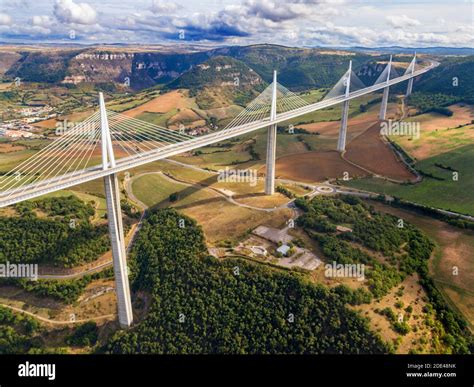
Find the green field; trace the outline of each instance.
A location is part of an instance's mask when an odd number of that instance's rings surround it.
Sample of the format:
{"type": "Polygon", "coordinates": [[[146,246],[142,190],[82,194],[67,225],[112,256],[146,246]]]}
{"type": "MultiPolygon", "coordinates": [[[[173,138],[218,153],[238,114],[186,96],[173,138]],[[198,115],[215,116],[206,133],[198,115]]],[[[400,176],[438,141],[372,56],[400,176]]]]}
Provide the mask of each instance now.
{"type": "Polygon", "coordinates": [[[173,109],[165,113],[160,113],[144,112],[140,114],[136,117],[137,119],[151,123],[159,126],[166,127],[169,119],[178,113],[178,109],[173,109]]]}
{"type": "Polygon", "coordinates": [[[474,196],[472,193],[474,190],[474,171],[473,167],[474,159],[474,145],[468,145],[437,156],[426,159],[417,163],[416,168],[426,173],[430,173],[437,177],[445,180],[437,180],[430,177],[425,177],[422,182],[414,185],[404,185],[393,183],[377,178],[370,178],[343,182],[348,186],[373,192],[382,193],[394,196],[411,201],[422,204],[466,214],[474,215],[474,196]],[[441,164],[455,169],[459,174],[458,181],[453,180],[453,172],[436,166],[435,164],[441,164]]]}
{"type": "MultiPolygon", "coordinates": [[[[221,169],[226,166],[243,169],[251,167],[254,168],[259,168],[265,164],[266,154],[267,130],[263,129],[252,134],[235,139],[223,142],[222,144],[233,144],[229,147],[219,146],[211,146],[200,148],[196,154],[191,157],[183,155],[179,155],[172,158],[187,164],[198,165],[203,168],[209,168],[215,170],[221,169]],[[259,157],[259,159],[253,159],[250,150],[251,145],[254,151],[259,157]]],[[[336,140],[326,137],[313,134],[297,134],[279,133],[277,137],[276,158],[292,154],[298,154],[314,150],[325,150],[334,149],[336,140]]]]}
{"type": "Polygon", "coordinates": [[[147,174],[136,178],[132,183],[132,188],[135,196],[149,207],[158,207],[162,208],[170,206],[179,207],[189,205],[190,203],[199,202],[213,197],[213,195],[201,189],[172,181],[162,175],[156,174],[147,174]],[[177,192],[179,196],[179,200],[173,203],[170,203],[169,198],[170,194],[177,192]]]}

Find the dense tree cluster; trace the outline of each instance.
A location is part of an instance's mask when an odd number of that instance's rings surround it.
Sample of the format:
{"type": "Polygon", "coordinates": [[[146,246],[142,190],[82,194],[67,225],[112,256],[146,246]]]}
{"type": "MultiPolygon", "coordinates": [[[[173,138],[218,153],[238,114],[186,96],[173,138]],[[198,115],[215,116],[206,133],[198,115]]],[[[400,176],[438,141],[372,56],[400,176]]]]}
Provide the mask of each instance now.
{"type": "Polygon", "coordinates": [[[94,214],[94,210],[89,204],[85,204],[75,197],[65,197],[61,198],[52,198],[30,202],[25,202],[15,208],[22,216],[0,217],[0,262],[46,263],[58,266],[70,267],[95,260],[109,249],[108,231],[106,226],[95,226],[89,223],[89,217],[94,214]],[[33,209],[40,210],[47,214],[49,218],[37,217],[33,209]]]}
{"type": "Polygon", "coordinates": [[[229,259],[223,262],[208,256],[202,232],[195,222],[173,210],[155,210],[145,222],[133,250],[133,287],[151,292],[153,299],[147,318],[128,332],[118,332],[109,344],[108,350],[113,353],[335,353],[379,353],[389,351],[379,337],[368,329],[367,321],[355,312],[348,309],[344,304],[353,296],[342,287],[332,290],[308,283],[296,272],[285,272],[245,261],[229,259]],[[185,220],[185,228],[179,227],[181,218],[185,220]]]}
{"type": "Polygon", "coordinates": [[[98,339],[98,327],[96,323],[92,321],[90,321],[83,324],[76,328],[74,332],[66,339],[66,344],[73,346],[91,346],[95,345],[98,339]]]}
{"type": "Polygon", "coordinates": [[[86,288],[92,281],[100,279],[114,279],[113,267],[110,267],[99,272],[89,275],[85,275],[78,279],[64,280],[39,280],[35,281],[24,279],[5,279],[0,281],[0,283],[4,283],[17,286],[29,292],[31,292],[39,296],[50,297],[67,304],[71,304],[77,301],[86,288]]]}
{"type": "Polygon", "coordinates": [[[54,197],[31,201],[25,201],[15,205],[15,209],[24,216],[29,215],[33,210],[37,209],[48,214],[48,217],[53,218],[61,217],[71,221],[72,219],[79,220],[83,222],[88,222],[89,218],[93,216],[95,211],[91,203],[86,204],[74,195],[71,195],[66,197],[54,197]]]}
{"type": "Polygon", "coordinates": [[[453,96],[446,95],[441,93],[430,93],[416,92],[409,96],[409,103],[414,106],[422,113],[430,112],[434,112],[448,116],[450,116],[454,113],[445,106],[450,105],[459,101],[460,98],[453,96]]]}
{"type": "Polygon", "coordinates": [[[365,271],[365,275],[368,279],[367,283],[370,291],[377,299],[387,294],[393,287],[397,285],[403,280],[404,276],[398,272],[398,270],[386,264],[377,262],[376,259],[359,249],[351,246],[346,242],[334,236],[328,235],[320,235],[315,233],[311,233],[312,237],[320,243],[324,256],[331,260],[341,264],[361,264],[368,265],[365,271]]]}
{"type": "Polygon", "coordinates": [[[85,276],[80,279],[70,280],[40,280],[34,281],[22,279],[14,282],[18,286],[29,292],[31,292],[39,296],[55,298],[57,300],[69,304],[75,302],[83,292],[92,279],[91,276],[85,276]]]}
{"type": "Polygon", "coordinates": [[[430,239],[414,226],[391,215],[379,213],[363,201],[355,197],[345,196],[337,197],[317,196],[309,203],[304,199],[297,199],[296,204],[307,212],[297,220],[301,226],[317,231],[334,232],[336,225],[349,225],[353,231],[340,234],[338,238],[360,243],[371,250],[382,253],[405,274],[411,274],[416,271],[418,267],[423,266],[430,257],[434,246],[430,239]]]}
{"type": "Polygon", "coordinates": [[[291,191],[285,187],[281,185],[279,185],[276,187],[276,191],[282,194],[291,199],[293,199],[296,195],[291,191]]]}

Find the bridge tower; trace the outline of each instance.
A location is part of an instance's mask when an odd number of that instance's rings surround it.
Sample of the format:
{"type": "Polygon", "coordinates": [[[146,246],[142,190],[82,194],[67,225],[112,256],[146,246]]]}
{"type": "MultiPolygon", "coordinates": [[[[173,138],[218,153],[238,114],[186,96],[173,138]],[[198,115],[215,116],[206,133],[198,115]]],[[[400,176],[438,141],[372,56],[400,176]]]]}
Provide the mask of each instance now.
{"type": "MultiPolygon", "coordinates": [[[[387,86],[383,89],[383,94],[380,113],[379,114],[379,119],[381,120],[385,120],[388,102],[389,92],[389,86],[387,86]]],[[[392,63],[392,54],[390,57],[387,70],[387,76],[386,83],[388,84],[390,80],[390,75],[392,63]]]]}
{"type": "MultiPolygon", "coordinates": [[[[118,313],[119,323],[122,328],[128,328],[132,324],[133,316],[126,258],[126,254],[121,210],[119,185],[117,175],[114,173],[104,177],[104,182],[106,198],[107,214],[112,251],[115,282],[118,307],[118,313]]],[[[99,95],[101,126],[101,141],[102,165],[104,170],[115,167],[115,160],[103,95],[101,92],[99,95]]]]}
{"type": "MultiPolygon", "coordinates": [[[[275,191],[275,169],[276,147],[277,125],[276,124],[269,126],[267,133],[267,142],[266,165],[265,193],[265,194],[269,195],[273,195],[275,191]]],[[[273,82],[271,106],[270,116],[270,120],[276,119],[277,107],[277,71],[274,71],[273,76],[273,82]]]]}
{"type": "MultiPolygon", "coordinates": [[[[408,84],[406,93],[406,97],[407,97],[412,94],[413,82],[414,78],[413,77],[408,80],[408,84]]],[[[416,51],[414,55],[414,56],[407,70],[411,72],[411,74],[413,74],[415,70],[416,60],[416,51]]]]}
{"type": "MultiPolygon", "coordinates": [[[[342,110],[341,125],[339,133],[337,149],[340,153],[345,151],[348,119],[349,109],[349,99],[343,102],[342,110]]],[[[349,67],[344,83],[346,88],[345,91],[345,97],[348,97],[350,92],[351,77],[352,69],[352,59],[349,63],[349,67]]]]}

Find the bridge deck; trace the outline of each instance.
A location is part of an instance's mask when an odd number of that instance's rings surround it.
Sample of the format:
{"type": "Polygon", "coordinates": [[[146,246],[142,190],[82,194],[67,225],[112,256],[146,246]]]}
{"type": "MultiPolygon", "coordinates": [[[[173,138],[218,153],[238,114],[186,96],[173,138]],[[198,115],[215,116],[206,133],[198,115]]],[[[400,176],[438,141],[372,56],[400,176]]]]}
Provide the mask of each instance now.
{"type": "Polygon", "coordinates": [[[219,142],[251,132],[276,124],[319,110],[386,88],[428,72],[440,64],[432,60],[430,65],[411,74],[407,74],[393,79],[386,83],[380,83],[351,93],[347,96],[340,96],[318,102],[284,113],[278,114],[274,120],[265,119],[228,129],[197,137],[181,142],[117,160],[116,166],[103,170],[102,166],[97,166],[60,176],[56,178],[42,181],[38,183],[7,191],[0,192],[0,208],[56,191],[64,189],[115,173],[121,172],[152,162],[219,142]]]}

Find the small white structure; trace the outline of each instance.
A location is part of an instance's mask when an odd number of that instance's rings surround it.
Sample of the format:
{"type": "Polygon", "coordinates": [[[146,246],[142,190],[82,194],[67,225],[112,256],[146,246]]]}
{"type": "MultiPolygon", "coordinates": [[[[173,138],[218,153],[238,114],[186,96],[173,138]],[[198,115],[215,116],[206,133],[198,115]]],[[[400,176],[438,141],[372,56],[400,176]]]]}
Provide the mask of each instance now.
{"type": "Polygon", "coordinates": [[[282,254],[283,256],[287,256],[288,253],[290,249],[290,246],[284,244],[277,248],[277,252],[282,254]]]}

